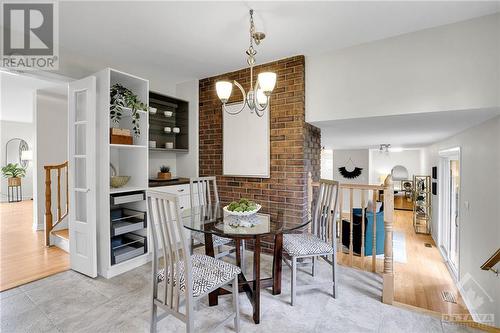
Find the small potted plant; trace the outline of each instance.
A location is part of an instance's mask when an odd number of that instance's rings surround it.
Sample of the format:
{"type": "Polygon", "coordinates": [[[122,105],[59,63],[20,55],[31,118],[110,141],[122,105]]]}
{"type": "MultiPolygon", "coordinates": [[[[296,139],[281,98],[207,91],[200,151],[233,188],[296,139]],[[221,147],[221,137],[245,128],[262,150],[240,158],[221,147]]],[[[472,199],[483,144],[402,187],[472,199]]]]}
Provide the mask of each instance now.
{"type": "Polygon", "coordinates": [[[160,172],[158,172],[157,177],[158,175],[158,179],[168,180],[171,179],[170,167],[164,165],[160,167],[160,172]]]}
{"type": "Polygon", "coordinates": [[[121,119],[123,115],[123,108],[131,108],[132,130],[135,136],[137,137],[141,136],[139,123],[140,115],[138,110],[148,111],[148,106],[140,100],[140,98],[136,95],[129,89],[125,87],[120,84],[116,83],[111,87],[110,94],[111,103],[110,110],[110,117],[113,122],[119,126],[121,119]]]}
{"type": "Polygon", "coordinates": [[[26,176],[26,169],[20,166],[16,163],[9,163],[1,169],[3,177],[8,178],[8,186],[20,186],[21,184],[21,178],[26,176]]]}

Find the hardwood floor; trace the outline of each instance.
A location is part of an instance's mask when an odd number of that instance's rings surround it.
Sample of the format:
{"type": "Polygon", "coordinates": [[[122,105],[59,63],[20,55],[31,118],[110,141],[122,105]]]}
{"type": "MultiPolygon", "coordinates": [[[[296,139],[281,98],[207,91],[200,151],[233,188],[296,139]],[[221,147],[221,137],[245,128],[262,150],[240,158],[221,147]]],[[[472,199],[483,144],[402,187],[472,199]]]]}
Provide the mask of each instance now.
{"type": "Polygon", "coordinates": [[[400,193],[394,195],[394,208],[398,210],[408,210],[412,211],[413,209],[413,201],[408,201],[408,199],[404,196],[404,192],[400,192],[400,193]]]}
{"type": "Polygon", "coordinates": [[[32,230],[33,201],[24,201],[17,203],[0,203],[0,291],[2,291],[70,269],[69,254],[56,247],[46,248],[44,244],[44,235],[43,231],[36,231],[32,230]]]}
{"type": "MultiPolygon", "coordinates": [[[[411,211],[395,210],[394,219],[394,231],[404,232],[405,236],[407,259],[406,263],[394,262],[395,276],[395,302],[443,314],[470,314],[467,309],[433,240],[430,235],[415,234],[413,227],[411,211]],[[441,297],[441,291],[449,291],[456,297],[457,304],[446,302],[441,297]],[[432,244],[430,248],[425,246],[425,243],[432,244]]],[[[363,261],[360,257],[353,256],[353,266],[358,269],[371,270],[372,264],[372,257],[365,257],[363,261]]],[[[350,266],[350,257],[344,253],[338,253],[338,264],[350,266]]],[[[376,272],[383,272],[383,259],[376,259],[376,272]]]]}
{"type": "Polygon", "coordinates": [[[447,314],[469,314],[469,313],[438,250],[435,243],[430,235],[415,234],[412,223],[412,212],[406,211],[395,211],[395,230],[404,232],[406,240],[407,259],[407,263],[395,263],[395,300],[401,303],[418,307],[437,312],[447,314]],[[454,294],[457,302],[457,304],[446,302],[442,298],[441,291],[448,291],[454,294]],[[425,246],[426,243],[431,244],[430,248],[425,246]]]}

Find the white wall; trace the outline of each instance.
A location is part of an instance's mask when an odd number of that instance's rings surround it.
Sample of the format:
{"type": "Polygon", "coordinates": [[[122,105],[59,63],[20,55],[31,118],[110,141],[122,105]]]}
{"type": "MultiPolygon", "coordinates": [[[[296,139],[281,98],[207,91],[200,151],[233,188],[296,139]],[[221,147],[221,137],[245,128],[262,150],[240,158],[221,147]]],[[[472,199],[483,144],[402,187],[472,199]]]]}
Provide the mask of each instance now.
{"type": "MultiPolygon", "coordinates": [[[[359,149],[357,150],[333,150],[333,180],[339,181],[340,183],[361,184],[368,184],[369,178],[369,149],[359,149]],[[352,168],[352,164],[347,161],[351,158],[355,166],[363,169],[361,174],[358,178],[350,179],[344,178],[339,172],[339,167],[346,167],[349,172],[352,168]]],[[[345,190],[343,200],[343,212],[349,212],[349,194],[345,190]]],[[[360,195],[354,195],[353,203],[355,207],[361,207],[361,202],[360,195]]]]}
{"type": "Polygon", "coordinates": [[[329,149],[322,149],[321,152],[321,159],[320,163],[321,163],[320,169],[321,173],[320,178],[322,179],[326,179],[333,180],[334,175],[333,162],[333,150],[329,149]]]}
{"type": "MultiPolygon", "coordinates": [[[[67,119],[68,111],[67,98],[66,94],[54,93],[52,89],[44,89],[38,91],[36,96],[36,148],[34,160],[37,169],[36,176],[36,190],[37,194],[34,201],[35,210],[34,223],[34,228],[38,230],[44,230],[45,199],[45,173],[44,166],[49,165],[60,164],[68,159],[68,136],[67,119]]],[[[53,207],[52,212],[55,213],[56,207],[57,183],[52,183],[52,199],[53,207]]],[[[62,181],[61,188],[64,189],[65,185],[65,175],[62,173],[62,181]]],[[[64,190],[62,191],[61,203],[66,201],[64,190]]],[[[52,180],[56,181],[55,172],[52,176],[52,180]]]]}
{"type": "Polygon", "coordinates": [[[310,122],[352,118],[440,111],[486,108],[499,106],[500,64],[500,13],[476,19],[424,30],[348,48],[331,53],[306,56],[306,121],[310,122]]]}
{"type": "Polygon", "coordinates": [[[158,152],[150,151],[149,156],[149,179],[157,178],[157,174],[161,166],[165,165],[170,167],[170,171],[173,177],[179,176],[177,172],[176,154],[171,152],[164,152],[160,151],[158,152]]]}
{"type": "MultiPolygon", "coordinates": [[[[472,290],[478,297],[483,297],[482,304],[475,309],[469,308],[472,313],[487,314],[495,313],[496,326],[500,327],[500,281],[493,273],[480,270],[480,265],[492,255],[498,248],[500,237],[500,117],[495,118],[427,148],[424,152],[426,164],[425,169],[430,170],[432,166],[439,166],[438,151],[460,146],[461,152],[461,186],[459,218],[459,245],[460,249],[459,268],[459,278],[463,279],[471,276],[478,284],[472,284],[472,290]],[[493,300],[491,303],[479,288],[484,289],[493,300]],[[470,208],[465,207],[467,201],[470,208]]],[[[432,196],[432,207],[433,214],[432,229],[433,237],[437,242],[439,202],[438,196],[432,196]]],[[[473,299],[469,296],[463,295],[469,305],[473,303],[473,299]]]]}
{"type": "Polygon", "coordinates": [[[178,175],[186,177],[197,177],[199,174],[199,98],[199,80],[193,80],[178,84],[177,83],[176,96],[189,102],[189,152],[186,154],[177,154],[177,165],[178,175]]]}
{"type": "MultiPolygon", "coordinates": [[[[378,149],[372,149],[370,151],[369,184],[381,184],[380,176],[386,176],[391,173],[392,168],[397,165],[403,165],[408,171],[409,175],[408,179],[412,179],[414,175],[430,175],[430,170],[423,170],[421,163],[421,149],[404,150],[399,152],[380,153],[378,149]]],[[[399,181],[394,184],[395,188],[399,188],[399,181]]]]}

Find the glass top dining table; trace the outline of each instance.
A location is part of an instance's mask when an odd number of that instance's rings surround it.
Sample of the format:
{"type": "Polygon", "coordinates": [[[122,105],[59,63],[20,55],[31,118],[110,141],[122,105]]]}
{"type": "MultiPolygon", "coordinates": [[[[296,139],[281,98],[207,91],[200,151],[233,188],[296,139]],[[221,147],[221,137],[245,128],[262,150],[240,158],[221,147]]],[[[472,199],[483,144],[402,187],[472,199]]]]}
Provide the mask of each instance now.
{"type": "MultiPolygon", "coordinates": [[[[212,204],[186,209],[180,215],[185,228],[195,232],[199,232],[204,234],[205,255],[216,257],[213,242],[213,235],[233,239],[236,256],[236,264],[241,267],[242,263],[241,243],[245,240],[253,241],[253,280],[246,280],[244,266],[239,277],[239,290],[246,293],[253,307],[253,320],[257,325],[260,321],[260,288],[272,287],[272,295],[281,294],[281,284],[283,245],[283,233],[298,231],[308,225],[310,221],[298,221],[284,214],[284,210],[280,210],[275,214],[258,213],[245,217],[231,215],[224,211],[220,204],[212,204]],[[260,271],[261,237],[274,240],[273,249],[273,265],[271,278],[261,278],[260,271]]],[[[218,297],[231,292],[220,288],[209,294],[209,306],[218,305],[218,297]]]]}
{"type": "Polygon", "coordinates": [[[223,210],[223,206],[219,204],[199,206],[184,210],[181,217],[184,227],[192,231],[204,233],[208,233],[227,238],[254,238],[254,236],[268,236],[290,232],[301,229],[311,222],[307,220],[298,222],[290,217],[284,215],[284,210],[278,210],[277,214],[273,214],[257,213],[250,216],[241,216],[231,215],[223,210]]]}

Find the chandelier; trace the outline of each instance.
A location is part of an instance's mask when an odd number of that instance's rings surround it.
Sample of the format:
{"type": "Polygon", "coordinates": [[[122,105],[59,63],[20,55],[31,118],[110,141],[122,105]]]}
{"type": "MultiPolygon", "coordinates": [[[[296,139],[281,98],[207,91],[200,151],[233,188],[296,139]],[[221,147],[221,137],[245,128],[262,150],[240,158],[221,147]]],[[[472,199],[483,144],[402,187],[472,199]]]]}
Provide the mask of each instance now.
{"type": "Polygon", "coordinates": [[[217,94],[223,105],[223,109],[228,113],[234,115],[239,114],[245,107],[247,105],[253,114],[254,111],[261,118],[264,114],[264,110],[268,107],[271,94],[276,84],[276,73],[270,72],[263,72],[258,74],[257,80],[254,87],[253,80],[253,68],[255,64],[255,56],[257,52],[254,47],[254,41],[257,46],[265,38],[265,34],[262,32],[256,32],[253,17],[254,12],[252,8],[250,11],[250,44],[246,52],[248,56],[247,63],[250,67],[250,89],[247,94],[242,86],[236,81],[231,82],[227,81],[220,81],[216,82],[216,88],[217,94]],[[241,91],[243,97],[242,106],[238,111],[230,111],[225,107],[231,95],[233,84],[241,91]]]}

